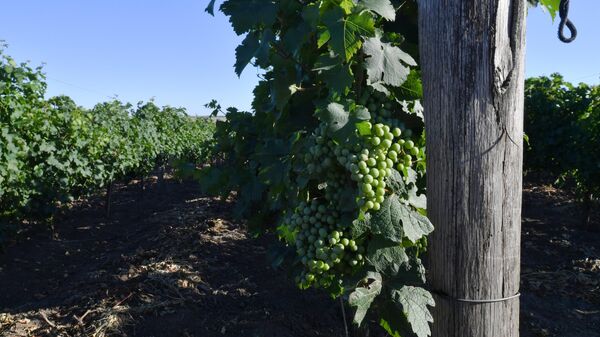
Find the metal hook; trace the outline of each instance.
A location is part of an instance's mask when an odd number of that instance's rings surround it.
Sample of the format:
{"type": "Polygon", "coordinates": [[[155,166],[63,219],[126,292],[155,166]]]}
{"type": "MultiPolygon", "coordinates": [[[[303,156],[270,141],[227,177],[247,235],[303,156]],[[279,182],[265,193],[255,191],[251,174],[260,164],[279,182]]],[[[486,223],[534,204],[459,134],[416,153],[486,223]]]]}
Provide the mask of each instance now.
{"type": "Polygon", "coordinates": [[[577,31],[574,25],[568,18],[569,4],[569,0],[560,0],[559,15],[561,19],[558,30],[558,36],[561,41],[565,43],[569,43],[575,40],[577,35],[577,31]],[[570,31],[570,36],[568,39],[564,34],[564,29],[565,25],[570,31]]]}

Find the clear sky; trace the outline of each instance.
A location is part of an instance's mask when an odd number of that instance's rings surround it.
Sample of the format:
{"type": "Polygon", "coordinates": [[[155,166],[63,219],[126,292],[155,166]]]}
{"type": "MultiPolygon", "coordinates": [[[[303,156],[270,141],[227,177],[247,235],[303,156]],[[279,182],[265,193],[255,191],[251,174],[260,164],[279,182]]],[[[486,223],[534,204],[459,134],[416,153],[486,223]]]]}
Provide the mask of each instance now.
{"type": "MultiPolygon", "coordinates": [[[[79,104],[87,107],[116,95],[122,100],[134,103],[154,97],[157,103],[186,107],[191,114],[205,114],[209,112],[202,106],[215,97],[222,105],[250,109],[252,90],[257,81],[256,70],[248,67],[239,79],[233,70],[235,48],[241,40],[232,30],[226,17],[220,12],[214,18],[203,12],[208,0],[104,0],[100,1],[64,0],[0,0],[0,40],[5,40],[9,46],[7,53],[19,61],[30,60],[34,66],[44,63],[48,79],[48,95],[67,94],[79,104]]],[[[600,0],[580,0],[571,2],[570,16],[580,32],[576,41],[568,45],[559,42],[556,36],[557,21],[553,23],[549,15],[538,8],[530,11],[528,19],[526,75],[531,76],[560,72],[571,82],[600,83],[600,0]]]]}

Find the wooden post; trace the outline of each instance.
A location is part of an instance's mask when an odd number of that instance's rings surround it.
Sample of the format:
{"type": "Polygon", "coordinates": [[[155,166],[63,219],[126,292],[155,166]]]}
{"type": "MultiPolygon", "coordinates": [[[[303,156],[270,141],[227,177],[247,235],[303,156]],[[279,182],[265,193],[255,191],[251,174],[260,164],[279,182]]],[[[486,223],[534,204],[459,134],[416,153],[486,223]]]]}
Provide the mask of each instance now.
{"type": "Polygon", "coordinates": [[[525,0],[419,0],[419,15],[420,55],[423,81],[427,150],[427,180],[428,214],[436,228],[431,238],[429,250],[429,281],[436,300],[432,337],[515,337],[519,335],[519,292],[523,122],[525,0]]]}

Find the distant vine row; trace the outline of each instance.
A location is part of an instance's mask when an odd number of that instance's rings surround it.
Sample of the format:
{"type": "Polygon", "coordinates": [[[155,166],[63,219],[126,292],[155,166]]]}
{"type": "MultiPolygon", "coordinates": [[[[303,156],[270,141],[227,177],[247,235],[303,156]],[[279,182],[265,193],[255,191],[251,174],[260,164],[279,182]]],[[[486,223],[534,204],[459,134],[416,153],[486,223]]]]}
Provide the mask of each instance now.
{"type": "Polygon", "coordinates": [[[0,241],[16,230],[23,220],[35,221],[47,219],[53,215],[58,207],[78,197],[87,195],[115,181],[146,175],[156,167],[177,161],[197,163],[203,161],[207,153],[205,149],[214,129],[214,122],[188,117],[183,109],[168,107],[159,108],[152,102],[139,104],[135,107],[116,101],[101,103],[88,110],[76,105],[70,97],[62,96],[45,99],[46,83],[41,68],[33,68],[27,63],[18,64],[0,48],[0,241]]]}

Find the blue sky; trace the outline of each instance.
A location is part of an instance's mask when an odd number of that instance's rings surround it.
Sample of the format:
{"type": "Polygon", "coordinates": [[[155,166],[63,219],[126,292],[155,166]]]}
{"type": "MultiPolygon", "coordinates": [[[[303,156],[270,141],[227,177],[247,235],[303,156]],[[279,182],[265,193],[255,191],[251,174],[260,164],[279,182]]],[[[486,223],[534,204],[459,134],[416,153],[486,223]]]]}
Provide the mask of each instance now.
{"type": "MultiPolygon", "coordinates": [[[[252,90],[257,81],[256,70],[248,67],[239,79],[233,72],[235,48],[241,40],[232,30],[226,17],[219,13],[212,17],[203,12],[208,0],[114,0],[92,1],[70,0],[3,0],[0,16],[0,39],[9,44],[7,53],[19,61],[30,60],[34,66],[44,62],[48,80],[48,95],[67,94],[79,104],[87,107],[116,95],[122,100],[134,103],[154,97],[157,103],[186,107],[192,114],[207,114],[204,104],[214,98],[226,106],[236,106],[242,109],[249,109],[252,96],[252,90]]],[[[552,23],[548,14],[536,8],[530,11],[528,20],[526,72],[530,76],[559,72],[572,82],[600,83],[600,24],[597,16],[600,11],[600,1],[596,0],[571,1],[570,17],[579,30],[578,40],[568,45],[559,42],[556,36],[557,22],[552,23]]]]}

